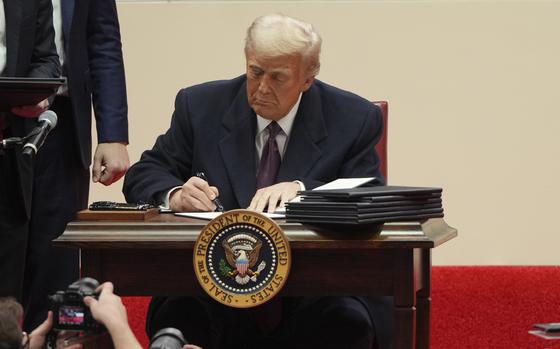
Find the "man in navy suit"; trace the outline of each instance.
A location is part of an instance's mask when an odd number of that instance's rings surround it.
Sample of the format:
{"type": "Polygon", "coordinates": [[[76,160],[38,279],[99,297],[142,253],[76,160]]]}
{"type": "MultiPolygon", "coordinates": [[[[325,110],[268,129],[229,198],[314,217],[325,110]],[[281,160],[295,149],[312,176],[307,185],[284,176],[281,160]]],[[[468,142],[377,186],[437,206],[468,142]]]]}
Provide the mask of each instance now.
{"type": "MultiPolygon", "coordinates": [[[[0,5],[0,76],[12,77],[54,78],[60,75],[60,67],[54,43],[54,32],[52,24],[52,6],[50,0],[1,0],[0,5]]],[[[29,220],[31,208],[32,168],[30,159],[22,156],[21,147],[4,151],[0,150],[0,296],[12,296],[21,300],[29,220]]],[[[0,139],[16,136],[22,137],[28,134],[37,124],[36,117],[49,106],[46,100],[37,105],[13,108],[11,113],[0,112],[0,139]]]]}
{"type": "MultiPolygon", "coordinates": [[[[258,18],[248,30],[246,41],[246,74],[231,80],[210,82],[181,90],[177,96],[171,126],[128,172],[125,178],[124,192],[128,201],[148,201],[169,206],[173,211],[213,211],[216,207],[212,199],[218,197],[225,209],[246,208],[258,211],[272,211],[297,195],[297,191],[304,188],[309,189],[341,177],[381,177],[375,146],[382,133],[381,112],[374,104],[353,94],[315,80],[320,64],[321,38],[310,24],[282,15],[271,15],[258,18]],[[208,182],[195,175],[200,171],[205,171],[208,182]]],[[[187,339],[205,348],[338,348],[342,347],[370,349],[380,343],[376,330],[379,318],[370,308],[368,300],[358,297],[287,298],[275,300],[249,311],[225,307],[207,298],[155,298],[150,305],[147,322],[148,336],[165,327],[181,328],[187,339]]]]}
{"type": "Polygon", "coordinates": [[[108,186],[123,176],[129,165],[127,150],[128,134],[126,88],[117,10],[114,0],[53,0],[57,48],[63,64],[63,75],[68,78],[67,90],[61,91],[54,100],[52,108],[58,115],[58,124],[36,156],[33,196],[23,301],[26,308],[25,330],[33,329],[46,318],[46,296],[64,288],[79,278],[78,251],[53,247],[50,242],[64,232],[66,224],[74,218],[77,211],[87,207],[88,199],[92,146],[91,133],[91,110],[92,100],[95,115],[98,143],[93,159],[92,180],[108,186]]]}

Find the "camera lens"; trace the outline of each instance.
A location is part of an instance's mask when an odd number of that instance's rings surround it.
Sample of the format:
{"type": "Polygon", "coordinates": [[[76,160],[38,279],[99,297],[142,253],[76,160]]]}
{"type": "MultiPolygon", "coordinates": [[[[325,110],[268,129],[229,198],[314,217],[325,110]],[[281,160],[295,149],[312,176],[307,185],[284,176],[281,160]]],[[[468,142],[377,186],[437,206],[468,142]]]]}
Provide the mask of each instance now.
{"type": "Polygon", "coordinates": [[[189,343],[185,340],[181,331],[175,328],[164,328],[160,330],[152,337],[149,349],[178,349],[182,348],[185,344],[189,343]]]}

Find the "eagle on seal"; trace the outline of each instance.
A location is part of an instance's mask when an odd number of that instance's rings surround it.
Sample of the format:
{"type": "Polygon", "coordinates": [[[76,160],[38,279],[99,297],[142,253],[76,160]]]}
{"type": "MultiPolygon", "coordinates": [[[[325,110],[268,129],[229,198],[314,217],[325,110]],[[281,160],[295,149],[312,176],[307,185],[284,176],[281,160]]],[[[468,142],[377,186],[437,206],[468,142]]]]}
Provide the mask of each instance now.
{"type": "Polygon", "coordinates": [[[253,270],[259,259],[262,242],[250,234],[237,234],[230,238],[222,240],[222,246],[224,249],[227,262],[234,270],[228,273],[230,277],[235,278],[236,282],[242,285],[246,284],[251,280],[256,282],[257,277],[267,264],[263,260],[258,266],[257,270],[253,270]]]}

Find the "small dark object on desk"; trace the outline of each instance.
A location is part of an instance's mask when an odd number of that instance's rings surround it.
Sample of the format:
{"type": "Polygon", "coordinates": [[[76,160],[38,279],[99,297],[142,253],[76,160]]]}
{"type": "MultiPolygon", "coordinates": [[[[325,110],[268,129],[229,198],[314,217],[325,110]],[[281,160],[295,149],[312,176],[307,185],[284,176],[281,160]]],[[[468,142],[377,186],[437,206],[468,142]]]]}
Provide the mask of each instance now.
{"type": "Polygon", "coordinates": [[[89,209],[94,211],[105,210],[129,211],[144,211],[154,207],[153,205],[146,203],[119,203],[111,201],[97,201],[90,204],[89,209]]]}

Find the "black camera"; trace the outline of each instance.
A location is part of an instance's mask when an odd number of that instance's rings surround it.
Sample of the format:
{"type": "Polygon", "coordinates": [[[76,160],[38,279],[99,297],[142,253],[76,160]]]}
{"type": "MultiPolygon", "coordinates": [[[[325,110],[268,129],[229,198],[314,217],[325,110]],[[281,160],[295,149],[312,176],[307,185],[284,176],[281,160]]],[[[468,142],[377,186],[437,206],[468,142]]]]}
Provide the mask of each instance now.
{"type": "Polygon", "coordinates": [[[50,308],[53,312],[54,321],[53,330],[55,331],[66,330],[77,331],[100,332],[103,328],[100,324],[95,321],[89,309],[85,304],[83,300],[85,296],[91,296],[98,299],[99,294],[95,292],[100,283],[96,279],[85,277],[73,283],[64,291],[59,291],[49,297],[50,308]]]}
{"type": "Polygon", "coordinates": [[[181,349],[184,345],[188,344],[183,335],[181,331],[175,328],[168,327],[160,330],[151,338],[150,342],[149,349],[181,349]]]}

